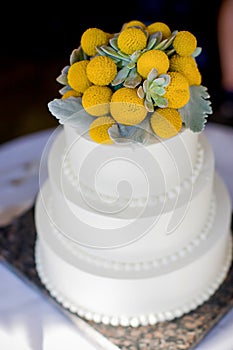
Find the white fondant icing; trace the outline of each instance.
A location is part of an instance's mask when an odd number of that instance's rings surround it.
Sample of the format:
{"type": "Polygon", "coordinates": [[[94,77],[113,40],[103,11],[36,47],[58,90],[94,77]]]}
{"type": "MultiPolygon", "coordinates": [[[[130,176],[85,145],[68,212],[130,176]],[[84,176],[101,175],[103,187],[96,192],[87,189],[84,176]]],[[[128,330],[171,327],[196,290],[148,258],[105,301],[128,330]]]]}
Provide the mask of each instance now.
{"type": "MultiPolygon", "coordinates": [[[[153,267],[148,263],[148,259],[143,261],[139,258],[134,264],[126,263],[124,255],[117,261],[108,260],[108,250],[102,250],[102,259],[90,254],[94,251],[89,249],[84,260],[83,255],[85,253],[77,243],[73,245],[73,241],[65,240],[61,233],[58,235],[54,229],[53,221],[51,221],[51,214],[48,210],[49,207],[44,205],[44,201],[49,203],[50,193],[49,181],[44,184],[37,202],[36,211],[36,225],[41,238],[45,241],[47,245],[52,246],[57,255],[60,255],[71,264],[77,267],[100,274],[108,275],[110,277],[115,277],[119,278],[122,274],[126,277],[130,277],[134,276],[134,278],[144,276],[158,275],[178,269],[186,263],[191,257],[201,253],[206,247],[210,247],[210,244],[213,240],[213,236],[212,231],[222,230],[227,233],[230,228],[230,199],[226,192],[225,188],[216,175],[215,178],[215,192],[217,206],[215,211],[213,211],[214,221],[211,217],[211,208],[209,213],[210,219],[204,224],[202,229],[207,231],[196,232],[196,237],[199,235],[202,240],[197,249],[191,244],[192,239],[185,245],[180,246],[178,250],[172,252],[175,256],[178,251],[177,259],[169,260],[165,254],[160,260],[155,254],[153,258],[154,262],[153,267]],[[218,218],[221,216],[225,217],[220,226],[218,218]],[[76,252],[74,255],[71,251],[76,252]],[[130,268],[134,265],[134,269],[130,268]],[[221,197],[222,193],[225,196],[221,197]]],[[[135,245],[129,245],[132,253],[135,245]]]]}
{"type": "Polygon", "coordinates": [[[111,248],[105,250],[104,255],[105,259],[118,261],[133,262],[153,260],[155,256],[159,259],[172,254],[196,237],[197,232],[201,232],[209,211],[212,189],[212,179],[214,171],[214,165],[213,154],[205,137],[201,135],[200,142],[204,157],[203,165],[195,182],[178,193],[174,199],[165,197],[164,201],[148,207],[136,208],[127,207],[120,211],[111,213],[107,202],[105,210],[101,210],[98,206],[94,209],[84,200],[79,191],[75,191],[66,175],[59,171],[62,167],[62,161],[56,160],[64,147],[64,135],[62,134],[56,140],[52,149],[49,164],[49,172],[52,192],[54,212],[51,216],[53,221],[60,232],[76,247],[78,242],[92,254],[101,257],[103,253],[102,247],[111,248]],[[177,228],[173,231],[166,231],[173,226],[177,228]]]}
{"type": "MultiPolygon", "coordinates": [[[[216,203],[213,195],[207,219],[201,231],[191,240],[190,240],[186,246],[180,247],[180,249],[173,253],[162,258],[158,258],[156,257],[153,259],[145,261],[137,261],[128,263],[123,261],[107,260],[103,257],[93,255],[89,252],[83,250],[76,245],[71,244],[71,242],[66,240],[62,234],[54,227],[51,221],[50,222],[51,227],[53,236],[55,240],[59,240],[72,255],[76,256],[80,259],[84,260],[88,263],[93,264],[107,268],[120,270],[133,271],[147,270],[152,269],[156,269],[161,268],[161,266],[173,263],[179,259],[181,259],[190,253],[200,245],[202,240],[206,239],[210,233],[213,226],[215,215],[216,207],[216,203]]],[[[52,211],[52,200],[50,196],[48,208],[51,213],[52,211]]]]}
{"type": "MultiPolygon", "coordinates": [[[[150,196],[149,198],[143,197],[124,198],[123,196],[120,201],[125,204],[129,203],[129,206],[136,207],[145,205],[145,203],[149,202],[149,205],[155,205],[158,201],[163,202],[165,195],[170,199],[176,197],[177,193],[186,189],[193,185],[197,180],[201,170],[203,163],[204,153],[201,145],[199,142],[198,146],[198,150],[194,167],[191,174],[188,178],[183,180],[180,185],[170,189],[164,194],[161,193],[154,196],[150,196]]],[[[85,192],[85,197],[96,199],[96,191],[93,189],[84,185],[79,185],[78,177],[76,175],[73,170],[69,157],[64,155],[63,157],[64,159],[63,164],[64,168],[64,172],[68,178],[70,182],[75,189],[79,191],[81,190],[85,192]]],[[[112,202],[116,201],[119,197],[112,197],[108,195],[102,194],[100,193],[101,198],[107,201],[112,202]]]]}
{"type": "Polygon", "coordinates": [[[49,155],[48,162],[49,178],[42,186],[36,202],[35,218],[37,233],[35,257],[37,270],[42,281],[53,297],[66,308],[86,319],[106,324],[137,327],[173,319],[193,310],[211,297],[225,279],[232,260],[232,239],[230,231],[231,205],[228,192],[220,177],[215,173],[213,153],[205,136],[185,130],[180,135],[169,140],[144,147],[139,146],[97,146],[92,142],[78,136],[73,128],[65,127],[55,140],[49,155]],[[132,185],[132,203],[128,206],[125,200],[130,194],[128,184],[132,185]],[[116,188],[116,184],[124,179],[127,186],[116,188]],[[69,158],[72,170],[66,165],[69,158]],[[78,186],[74,183],[78,178],[78,186]],[[71,171],[76,171],[75,177],[71,171]]]}
{"type": "MultiPolygon", "coordinates": [[[[87,308],[81,304],[78,304],[79,300],[79,296],[73,300],[69,299],[63,292],[57,290],[57,284],[54,285],[49,282],[46,273],[46,261],[41,254],[40,242],[38,241],[36,245],[35,257],[37,270],[42,282],[56,300],[66,308],[82,317],[86,318],[88,320],[92,320],[98,323],[110,324],[114,326],[120,325],[124,327],[131,325],[133,327],[150,325],[180,317],[185,314],[195,309],[209,299],[216,291],[223,282],[229,270],[232,260],[232,239],[229,234],[228,245],[228,250],[225,255],[225,259],[214,279],[197,294],[190,293],[190,299],[183,304],[183,300],[179,300],[181,304],[170,309],[168,307],[163,311],[143,313],[137,313],[137,306],[133,312],[135,316],[127,315],[127,303],[123,302],[124,311],[123,314],[105,315],[103,311],[98,313],[87,308]]],[[[144,280],[142,280],[140,288],[141,296],[140,301],[144,301],[147,296],[143,287],[144,280]]],[[[102,299],[106,299],[109,294],[107,294],[108,290],[105,290],[103,285],[102,295],[102,299]]],[[[114,304],[119,304],[117,289],[116,294],[114,293],[114,304]]],[[[96,304],[98,303],[94,293],[91,297],[88,292],[88,297],[94,298],[96,304]]],[[[156,288],[156,283],[151,282],[151,288],[156,288]]],[[[73,289],[74,281],[73,279],[69,288],[73,289]]],[[[49,252],[46,254],[53,259],[53,254],[49,252]]],[[[78,275],[78,280],[82,283],[83,279],[78,275]]],[[[130,296],[134,295],[134,291],[130,290],[130,296]]],[[[92,290],[95,289],[96,283],[92,285],[92,290]]],[[[163,298],[166,304],[166,294],[163,298]]],[[[137,303],[134,299],[133,305],[137,305],[137,303]]],[[[55,259],[53,263],[57,263],[57,259],[55,259]]],[[[151,310],[153,310],[153,304],[151,304],[151,310]]],[[[127,294],[127,287],[124,293],[127,294]]],[[[75,289],[79,289],[78,285],[75,289]]],[[[113,296],[111,296],[111,300],[113,300],[113,296]]],[[[62,268],[64,268],[63,263],[62,264],[62,268]]],[[[124,284],[124,279],[122,283],[124,284]]],[[[111,293],[115,290],[113,289],[111,293]]],[[[59,269],[60,264],[58,266],[59,269]]]]}
{"type": "Polygon", "coordinates": [[[64,125],[64,129],[66,144],[66,156],[70,159],[72,168],[74,173],[78,179],[80,186],[84,185],[83,192],[87,188],[108,197],[115,197],[121,194],[121,186],[117,187],[123,181],[122,188],[128,191],[134,198],[153,196],[166,192],[170,189],[180,185],[183,179],[189,178],[192,173],[196,161],[197,149],[199,134],[186,129],[181,132],[175,137],[163,141],[158,139],[154,144],[147,145],[139,144],[101,145],[80,136],[76,130],[68,125],[64,125]]]}

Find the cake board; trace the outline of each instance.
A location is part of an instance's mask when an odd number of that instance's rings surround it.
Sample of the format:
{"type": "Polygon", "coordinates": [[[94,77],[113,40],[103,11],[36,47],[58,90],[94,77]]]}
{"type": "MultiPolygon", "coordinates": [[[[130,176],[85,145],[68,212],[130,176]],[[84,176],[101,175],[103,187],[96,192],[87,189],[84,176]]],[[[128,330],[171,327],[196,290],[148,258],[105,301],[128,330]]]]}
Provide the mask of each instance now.
{"type": "Polygon", "coordinates": [[[150,349],[165,350],[194,350],[196,347],[208,333],[233,306],[233,263],[231,266],[226,279],[217,291],[210,299],[193,311],[179,318],[169,321],[158,323],[152,326],[141,326],[136,328],[130,327],[113,326],[86,320],[62,307],[49,293],[41,282],[35,267],[34,256],[34,248],[36,236],[36,231],[34,219],[34,205],[22,215],[14,219],[10,224],[0,227],[0,260],[5,264],[15,273],[27,283],[44,295],[51,302],[63,313],[73,321],[79,329],[96,348],[106,350],[110,349],[131,350],[135,349],[146,350],[150,349]]]}

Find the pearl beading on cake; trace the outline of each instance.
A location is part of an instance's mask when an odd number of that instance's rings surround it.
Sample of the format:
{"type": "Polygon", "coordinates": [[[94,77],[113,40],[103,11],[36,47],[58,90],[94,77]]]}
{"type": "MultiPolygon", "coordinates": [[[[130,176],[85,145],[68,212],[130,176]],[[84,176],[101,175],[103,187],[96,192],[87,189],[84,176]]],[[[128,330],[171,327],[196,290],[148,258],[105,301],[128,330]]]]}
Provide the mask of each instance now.
{"type": "MultiPolygon", "coordinates": [[[[142,207],[146,205],[154,205],[158,203],[163,203],[166,198],[171,199],[176,198],[177,194],[178,194],[194,185],[199,176],[201,170],[203,165],[204,157],[204,151],[202,147],[200,141],[197,146],[197,154],[194,166],[192,172],[191,176],[183,180],[181,184],[174,187],[169,190],[165,193],[160,194],[155,196],[135,198],[121,198],[121,204],[127,204],[131,207],[142,207]]],[[[78,179],[73,170],[71,164],[69,157],[63,155],[63,161],[62,161],[64,173],[67,176],[68,180],[75,189],[79,191],[82,187],[82,191],[85,191],[85,196],[91,198],[96,199],[96,193],[94,190],[83,184],[80,186],[78,179]]],[[[104,201],[111,203],[117,199],[116,197],[110,196],[102,193],[98,193],[104,201]]]]}
{"type": "MultiPolygon", "coordinates": [[[[88,263],[96,266],[100,266],[106,269],[109,269],[121,271],[127,271],[136,272],[148,270],[153,270],[161,268],[163,266],[167,266],[183,258],[184,258],[200,245],[201,242],[207,238],[213,226],[216,210],[216,199],[213,193],[211,200],[209,209],[206,221],[200,233],[191,240],[187,245],[183,247],[178,251],[172,254],[165,256],[162,258],[155,258],[151,260],[138,262],[132,262],[130,263],[126,262],[106,260],[102,258],[91,255],[86,252],[82,252],[81,248],[79,249],[70,245],[59,230],[56,229],[51,220],[50,223],[53,233],[56,237],[61,243],[71,254],[88,263]]],[[[52,199],[50,196],[49,203],[49,210],[52,214],[52,199]]]]}
{"type": "Polygon", "coordinates": [[[229,236],[228,253],[220,271],[214,280],[207,288],[197,295],[193,297],[190,301],[173,310],[168,310],[163,312],[146,314],[130,317],[125,316],[105,315],[93,312],[84,308],[80,305],[74,305],[61,294],[50,282],[46,275],[40,255],[38,240],[36,243],[35,256],[36,268],[39,276],[42,282],[50,293],[53,298],[60,304],[71,312],[89,321],[93,321],[97,323],[102,323],[106,325],[119,326],[125,327],[130,326],[135,328],[141,326],[154,325],[159,322],[169,321],[182,316],[187,313],[188,313],[204,303],[214,294],[226,278],[232,259],[232,240],[229,236]]]}

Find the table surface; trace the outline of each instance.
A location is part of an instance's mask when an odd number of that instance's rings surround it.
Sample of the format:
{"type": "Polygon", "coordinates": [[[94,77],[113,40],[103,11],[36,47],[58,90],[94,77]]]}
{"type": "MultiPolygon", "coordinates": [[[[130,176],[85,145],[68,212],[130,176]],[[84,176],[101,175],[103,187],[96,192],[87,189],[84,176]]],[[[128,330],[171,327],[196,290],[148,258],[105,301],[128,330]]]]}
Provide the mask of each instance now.
{"type": "MultiPolygon", "coordinates": [[[[69,343],[69,350],[98,350],[95,346],[85,339],[80,329],[54,305],[36,290],[23,281],[4,265],[0,263],[0,350],[66,350],[69,343]]],[[[47,170],[41,167],[41,160],[45,147],[56,129],[48,129],[10,141],[0,146],[0,225],[8,223],[16,216],[21,214],[33,204],[39,188],[39,183],[47,177],[47,170]]],[[[205,133],[211,143],[215,157],[215,169],[222,177],[228,189],[233,203],[233,159],[232,155],[233,143],[233,128],[219,124],[209,123],[205,129],[205,133]]],[[[231,310],[207,335],[196,350],[233,350],[233,310],[231,310]]]]}

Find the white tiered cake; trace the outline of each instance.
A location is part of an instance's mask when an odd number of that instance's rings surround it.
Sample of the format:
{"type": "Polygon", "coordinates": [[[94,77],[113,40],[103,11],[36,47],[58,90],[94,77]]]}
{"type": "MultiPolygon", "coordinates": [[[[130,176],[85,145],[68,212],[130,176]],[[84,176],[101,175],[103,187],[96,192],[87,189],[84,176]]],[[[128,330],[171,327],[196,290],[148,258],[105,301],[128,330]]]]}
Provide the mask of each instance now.
{"type": "MultiPolygon", "coordinates": [[[[177,133],[168,138],[163,138],[153,134],[153,142],[139,142],[135,139],[103,143],[95,142],[88,132],[84,133],[70,123],[65,123],[54,135],[48,158],[48,178],[41,188],[37,198],[35,218],[38,237],[35,251],[36,267],[42,281],[53,296],[66,308],[89,320],[113,325],[132,326],[146,325],[178,317],[196,308],[210,298],[225,279],[232,260],[232,250],[230,226],[231,212],[231,204],[228,192],[220,177],[215,173],[213,152],[203,132],[194,132],[184,124],[177,133]]],[[[74,101],[75,97],[71,97],[69,101],[74,101]]]]}

